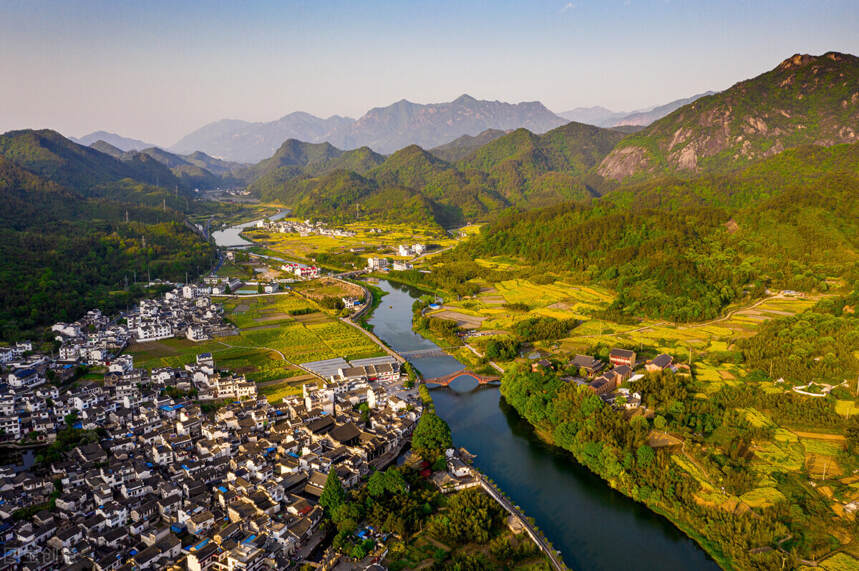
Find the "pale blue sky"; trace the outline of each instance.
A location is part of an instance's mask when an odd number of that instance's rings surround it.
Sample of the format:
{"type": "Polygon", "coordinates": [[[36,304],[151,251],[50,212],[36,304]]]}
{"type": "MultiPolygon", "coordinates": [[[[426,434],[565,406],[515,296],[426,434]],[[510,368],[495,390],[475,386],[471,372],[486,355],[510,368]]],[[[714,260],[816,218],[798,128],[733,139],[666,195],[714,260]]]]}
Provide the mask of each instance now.
{"type": "Polygon", "coordinates": [[[15,128],[53,128],[75,137],[100,128],[166,146],[205,123],[222,118],[270,121],[297,109],[323,116],[337,114],[357,117],[373,106],[383,106],[403,98],[422,103],[451,100],[461,94],[513,102],[540,100],[556,113],[578,106],[600,105],[624,111],[657,104],[710,89],[719,90],[770,69],[792,53],[859,52],[859,0],[687,0],[599,0],[496,2],[439,1],[431,2],[286,2],[76,1],[0,0],[0,132],[15,128]]]}

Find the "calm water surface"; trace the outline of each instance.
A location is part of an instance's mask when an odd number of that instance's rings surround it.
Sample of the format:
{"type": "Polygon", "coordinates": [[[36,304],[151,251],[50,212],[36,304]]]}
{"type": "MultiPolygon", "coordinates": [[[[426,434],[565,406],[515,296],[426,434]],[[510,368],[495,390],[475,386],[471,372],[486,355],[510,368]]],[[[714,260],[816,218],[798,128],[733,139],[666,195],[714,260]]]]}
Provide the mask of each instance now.
{"type": "MultiPolygon", "coordinates": [[[[535,436],[530,426],[502,401],[497,387],[476,387],[476,380],[455,380],[450,389],[440,388],[432,391],[437,413],[450,424],[455,444],[464,447],[477,456],[474,464],[496,482],[539,526],[573,570],[714,570],[719,568],[696,544],[681,533],[668,521],[614,490],[560,449],[546,445],[535,436]]],[[[434,348],[434,344],[411,331],[411,306],[420,291],[382,281],[378,286],[388,292],[369,321],[377,335],[398,351],[405,352],[434,348]]],[[[450,356],[415,359],[415,364],[425,377],[436,377],[462,369],[463,365],[450,356]]]]}
{"type": "MultiPolygon", "coordinates": [[[[260,220],[253,221],[244,223],[221,230],[212,232],[212,237],[217,246],[224,247],[249,246],[252,244],[250,241],[246,240],[240,236],[243,229],[254,226],[260,220]]],[[[268,219],[270,220],[278,220],[286,216],[290,210],[282,210],[268,219]]]]}

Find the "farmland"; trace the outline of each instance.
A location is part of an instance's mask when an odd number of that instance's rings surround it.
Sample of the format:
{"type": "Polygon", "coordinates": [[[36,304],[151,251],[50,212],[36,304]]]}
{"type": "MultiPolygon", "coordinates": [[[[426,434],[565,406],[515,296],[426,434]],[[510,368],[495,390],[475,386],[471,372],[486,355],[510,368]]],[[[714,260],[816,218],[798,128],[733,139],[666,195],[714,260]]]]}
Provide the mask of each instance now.
{"type": "Polygon", "coordinates": [[[170,339],[133,345],[129,351],[135,356],[135,366],[146,368],[183,365],[194,362],[197,354],[211,351],[219,368],[229,369],[257,382],[285,381],[305,373],[294,364],[341,356],[350,359],[382,355],[378,347],[359,331],[328,315],[312,302],[294,294],[273,295],[243,298],[218,298],[224,308],[224,317],[241,329],[239,335],[201,342],[194,342],[184,339],[170,339]]]}
{"type": "Polygon", "coordinates": [[[275,233],[254,229],[247,230],[244,234],[258,245],[288,259],[309,260],[320,254],[335,254],[354,253],[362,257],[383,255],[396,259],[406,259],[397,255],[396,249],[399,244],[425,243],[434,245],[440,250],[458,243],[460,235],[470,236],[479,230],[478,224],[458,229],[456,235],[449,235],[439,232],[437,228],[425,228],[404,224],[355,222],[341,227],[356,234],[352,236],[337,237],[314,234],[302,237],[299,233],[275,233]]]}
{"type": "MultiPolygon", "coordinates": [[[[739,360],[735,343],[737,339],[753,336],[761,324],[769,319],[796,314],[814,305],[818,298],[774,295],[745,307],[731,307],[724,317],[702,323],[682,324],[638,318],[632,323],[618,323],[602,316],[615,298],[614,293],[606,288],[576,284],[559,278],[553,281],[542,279],[541,283],[519,278],[490,284],[478,278],[472,281],[482,286],[478,295],[457,300],[446,299],[444,306],[428,315],[454,320],[463,327],[500,335],[509,334],[516,321],[535,316],[578,320],[579,324],[564,339],[536,343],[534,349],[550,354],[600,353],[599,347],[622,347],[634,349],[644,356],[668,353],[685,362],[690,362],[695,378],[703,382],[703,392],[710,395],[726,385],[737,385],[748,373],[739,360]],[[511,304],[527,307],[527,311],[510,308],[511,304]]],[[[475,260],[482,266],[494,269],[516,269],[516,259],[475,260]]],[[[493,337],[487,335],[472,342],[479,349],[493,337]]],[[[854,414],[851,400],[840,406],[844,414],[854,414]]],[[[762,385],[763,390],[781,391],[770,383],[762,385]]]]}

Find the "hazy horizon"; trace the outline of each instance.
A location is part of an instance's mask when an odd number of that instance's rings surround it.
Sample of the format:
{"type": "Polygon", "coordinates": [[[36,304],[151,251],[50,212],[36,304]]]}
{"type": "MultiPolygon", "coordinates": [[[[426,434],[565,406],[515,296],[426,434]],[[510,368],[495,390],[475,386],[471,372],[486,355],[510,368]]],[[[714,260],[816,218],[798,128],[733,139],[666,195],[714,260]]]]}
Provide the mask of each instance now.
{"type": "Polygon", "coordinates": [[[477,98],[510,102],[540,101],[556,114],[578,107],[602,106],[620,112],[655,106],[709,90],[717,91],[771,69],[793,53],[859,52],[859,7],[847,0],[746,2],[741,0],[718,2],[669,0],[543,1],[528,4],[428,2],[388,5],[377,3],[252,2],[219,6],[181,2],[118,4],[100,0],[85,2],[6,2],[0,5],[0,45],[5,83],[0,99],[0,132],[24,128],[52,128],[75,138],[101,129],[168,148],[194,129],[221,119],[270,121],[299,110],[322,117],[337,115],[357,118],[370,109],[405,99],[417,103],[447,102],[465,93],[477,98]]]}

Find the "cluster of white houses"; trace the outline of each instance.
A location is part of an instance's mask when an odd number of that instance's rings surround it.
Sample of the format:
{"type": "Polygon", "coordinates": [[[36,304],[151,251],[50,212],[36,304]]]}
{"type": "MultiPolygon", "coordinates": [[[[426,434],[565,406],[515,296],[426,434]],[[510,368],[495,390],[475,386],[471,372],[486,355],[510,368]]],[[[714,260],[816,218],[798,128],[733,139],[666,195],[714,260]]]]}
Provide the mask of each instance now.
{"type": "Polygon", "coordinates": [[[369,473],[394,461],[410,437],[422,407],[415,391],[403,389],[397,369],[389,363],[361,364],[338,371],[339,380],[319,389],[307,387],[302,395],[272,403],[257,397],[255,386],[241,377],[217,371],[211,354],[201,354],[192,365],[143,371],[126,362],[120,370],[107,373],[103,382],[67,379],[14,390],[6,377],[0,383],[0,413],[18,419],[5,435],[17,432],[18,438],[54,440],[58,432],[72,428],[86,435],[76,446],[55,450],[41,464],[0,466],[0,540],[5,556],[0,559],[0,569],[42,569],[73,568],[106,570],[161,569],[229,570],[280,569],[289,567],[321,537],[316,533],[322,514],[318,501],[330,471],[335,471],[346,488],[354,486],[369,473]],[[199,399],[218,398],[222,404],[214,413],[204,414],[199,399]],[[17,518],[11,516],[23,508],[33,517],[17,518]],[[355,405],[366,403],[370,414],[361,414],[355,405]],[[179,396],[197,393],[194,401],[179,396]]]}
{"type": "Polygon", "coordinates": [[[154,341],[174,337],[184,337],[193,341],[200,341],[236,333],[233,328],[225,323],[222,316],[222,308],[212,302],[210,296],[213,288],[207,285],[186,285],[164,293],[163,298],[141,300],[136,310],[125,315],[127,326],[137,342],[154,341]]]}
{"type": "Polygon", "coordinates": [[[309,266],[295,262],[288,262],[281,265],[281,270],[288,273],[294,274],[296,277],[304,279],[314,279],[320,276],[320,268],[312,265],[309,266]]]}
{"type": "Polygon", "coordinates": [[[318,221],[314,223],[309,220],[301,221],[282,220],[274,221],[261,220],[257,222],[256,227],[270,232],[283,233],[297,233],[303,237],[316,234],[333,237],[350,237],[355,236],[355,232],[347,230],[327,227],[324,223],[318,221]]]}
{"type": "Polygon", "coordinates": [[[398,245],[398,255],[403,257],[412,256],[418,256],[424,254],[427,250],[426,244],[414,244],[412,245],[398,245]]]}

